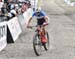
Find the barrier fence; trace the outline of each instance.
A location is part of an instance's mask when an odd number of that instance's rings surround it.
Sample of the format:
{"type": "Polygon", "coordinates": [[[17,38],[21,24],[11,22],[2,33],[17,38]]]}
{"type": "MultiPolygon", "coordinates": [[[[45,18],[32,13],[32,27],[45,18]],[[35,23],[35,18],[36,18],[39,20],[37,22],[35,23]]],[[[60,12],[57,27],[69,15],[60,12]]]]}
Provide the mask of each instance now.
{"type": "Polygon", "coordinates": [[[6,21],[4,22],[0,22],[0,51],[5,48],[7,44],[7,39],[6,41],[7,35],[7,22],[6,21]]]}
{"type": "MultiPolygon", "coordinates": [[[[2,21],[0,22],[0,51],[2,51],[6,47],[7,43],[12,43],[12,42],[15,42],[16,40],[22,32],[23,30],[25,30],[25,28],[27,26],[27,24],[30,17],[30,18],[33,12],[33,9],[32,8],[30,8],[22,14],[21,14],[9,20],[9,21],[2,21]]],[[[37,4],[38,3],[37,0],[35,2],[36,2],[35,4],[34,3],[31,3],[33,5],[34,8],[34,5],[36,5],[35,8],[37,7],[37,4]],[[34,4],[34,5],[33,4],[34,4]]]]}
{"type": "Polygon", "coordinates": [[[22,14],[17,16],[18,18],[19,23],[21,27],[22,31],[24,31],[28,22],[28,21],[31,16],[33,12],[33,11],[30,7],[27,11],[22,14]]]}
{"type": "Polygon", "coordinates": [[[7,43],[12,43],[16,41],[16,38],[17,40],[20,34],[21,34],[24,29],[25,31],[25,28],[27,24],[28,20],[31,16],[33,11],[30,7],[29,9],[22,14],[19,15],[13,18],[8,21],[6,21],[0,22],[0,52],[2,50],[6,47],[7,43]]]}
{"type": "Polygon", "coordinates": [[[19,18],[15,17],[13,18],[7,22],[8,27],[12,36],[14,42],[16,40],[21,33],[22,31],[19,24],[18,19],[19,18]]]}

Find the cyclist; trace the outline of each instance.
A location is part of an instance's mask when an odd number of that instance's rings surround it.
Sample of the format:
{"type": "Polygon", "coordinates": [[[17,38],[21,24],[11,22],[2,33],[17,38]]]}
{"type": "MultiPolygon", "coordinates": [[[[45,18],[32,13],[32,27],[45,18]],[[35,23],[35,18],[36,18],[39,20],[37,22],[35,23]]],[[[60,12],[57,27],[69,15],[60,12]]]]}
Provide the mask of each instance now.
{"type": "MultiPolygon", "coordinates": [[[[37,21],[37,26],[38,24],[37,30],[39,30],[41,29],[41,28],[45,30],[44,28],[46,27],[41,25],[47,25],[48,23],[47,24],[48,18],[48,16],[44,13],[46,12],[42,11],[40,7],[36,9],[33,13],[28,22],[27,27],[29,27],[29,24],[33,17],[36,17],[37,21]]],[[[38,31],[39,33],[40,35],[40,32],[38,31]]]]}

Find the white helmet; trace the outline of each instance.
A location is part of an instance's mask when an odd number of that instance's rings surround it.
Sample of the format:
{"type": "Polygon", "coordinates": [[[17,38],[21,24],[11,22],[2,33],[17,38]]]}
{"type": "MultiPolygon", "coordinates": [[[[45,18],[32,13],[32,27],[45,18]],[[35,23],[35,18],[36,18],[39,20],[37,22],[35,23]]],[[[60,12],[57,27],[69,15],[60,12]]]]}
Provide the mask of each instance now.
{"type": "Polygon", "coordinates": [[[41,11],[41,7],[37,7],[39,8],[35,8],[37,9],[34,11],[39,12],[41,11]]]}

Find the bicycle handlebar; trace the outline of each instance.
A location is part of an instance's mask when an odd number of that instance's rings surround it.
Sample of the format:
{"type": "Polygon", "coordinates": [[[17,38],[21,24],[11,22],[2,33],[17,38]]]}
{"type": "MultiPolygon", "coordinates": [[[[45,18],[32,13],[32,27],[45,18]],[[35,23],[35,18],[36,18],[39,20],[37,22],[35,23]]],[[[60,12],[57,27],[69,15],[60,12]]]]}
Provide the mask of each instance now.
{"type": "Polygon", "coordinates": [[[27,26],[27,28],[31,28],[32,30],[33,27],[44,26],[49,25],[49,23],[44,23],[41,25],[37,25],[31,26],[27,26]]]}

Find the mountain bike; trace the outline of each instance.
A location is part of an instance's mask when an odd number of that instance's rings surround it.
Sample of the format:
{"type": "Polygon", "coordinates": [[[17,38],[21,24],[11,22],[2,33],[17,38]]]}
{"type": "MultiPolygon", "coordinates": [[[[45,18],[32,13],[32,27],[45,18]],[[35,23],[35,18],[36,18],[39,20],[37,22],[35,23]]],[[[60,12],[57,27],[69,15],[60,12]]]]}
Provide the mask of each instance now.
{"type": "Polygon", "coordinates": [[[42,54],[42,45],[47,52],[49,48],[49,35],[47,31],[46,31],[44,27],[44,29],[42,28],[41,27],[43,27],[47,25],[48,24],[44,25],[41,25],[40,27],[40,30],[36,29],[38,28],[38,24],[37,26],[31,26],[31,28],[34,27],[36,27],[35,33],[36,32],[34,36],[33,37],[33,48],[36,55],[39,56],[42,54]]]}

